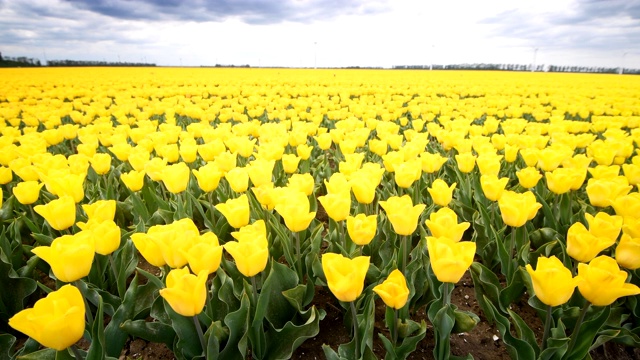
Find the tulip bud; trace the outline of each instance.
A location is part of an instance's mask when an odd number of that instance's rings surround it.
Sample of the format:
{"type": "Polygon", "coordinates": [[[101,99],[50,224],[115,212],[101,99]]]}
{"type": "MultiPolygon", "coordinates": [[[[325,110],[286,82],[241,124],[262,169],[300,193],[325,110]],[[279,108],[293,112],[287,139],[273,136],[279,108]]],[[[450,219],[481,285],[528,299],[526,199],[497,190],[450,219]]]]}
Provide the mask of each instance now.
{"type": "Polygon", "coordinates": [[[180,269],[172,269],[167,276],[166,283],[166,288],[160,290],[160,294],[167,302],[176,313],[184,316],[191,317],[199,314],[203,309],[206,301],[207,293],[206,283],[207,279],[207,272],[203,270],[197,276],[190,273],[187,267],[180,269]]]}
{"type": "Polygon", "coordinates": [[[640,294],[640,288],[634,284],[626,283],[628,275],[625,271],[619,269],[618,265],[615,260],[607,256],[603,255],[595,258],[587,264],[583,263],[578,263],[578,276],[580,280],[578,284],[578,289],[585,299],[590,302],[595,306],[606,306],[611,304],[620,297],[640,294]]]}
{"type": "Polygon", "coordinates": [[[387,306],[396,309],[401,309],[406,304],[410,292],[407,286],[405,276],[397,269],[392,271],[386,280],[382,283],[374,287],[373,291],[380,296],[387,306]]]}
{"type": "Polygon", "coordinates": [[[365,277],[370,263],[370,258],[367,256],[359,256],[353,259],[346,258],[340,254],[330,253],[326,253],[322,255],[322,268],[330,290],[338,300],[346,302],[354,301],[359,297],[363,290],[365,277]]]}

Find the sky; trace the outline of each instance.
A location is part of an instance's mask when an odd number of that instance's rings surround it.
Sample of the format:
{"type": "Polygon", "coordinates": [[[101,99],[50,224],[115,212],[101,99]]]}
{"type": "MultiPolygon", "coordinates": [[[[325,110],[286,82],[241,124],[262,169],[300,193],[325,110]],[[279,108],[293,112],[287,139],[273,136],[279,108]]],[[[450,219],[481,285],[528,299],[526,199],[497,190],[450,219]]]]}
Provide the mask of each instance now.
{"type": "Polygon", "coordinates": [[[507,0],[420,0],[76,0],[0,0],[0,53],[9,56],[26,56],[46,61],[66,59],[117,62],[145,62],[165,66],[211,66],[216,64],[261,66],[318,67],[373,66],[485,63],[565,65],[640,68],[640,0],[543,0],[529,1],[507,0]]]}

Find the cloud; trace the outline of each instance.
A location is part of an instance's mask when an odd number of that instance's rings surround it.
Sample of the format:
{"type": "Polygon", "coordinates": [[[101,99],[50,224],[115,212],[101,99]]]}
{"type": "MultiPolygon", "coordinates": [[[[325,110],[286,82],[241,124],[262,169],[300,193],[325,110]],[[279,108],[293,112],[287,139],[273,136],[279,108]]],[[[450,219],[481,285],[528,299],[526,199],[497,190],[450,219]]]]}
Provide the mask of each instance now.
{"type": "Polygon", "coordinates": [[[249,24],[275,24],[288,21],[305,23],[330,19],[343,15],[365,15],[382,12],[388,9],[387,0],[282,0],[278,1],[258,0],[148,0],[64,0],[75,7],[117,19],[142,20],[167,20],[203,22],[210,21],[218,22],[233,18],[249,24]]]}

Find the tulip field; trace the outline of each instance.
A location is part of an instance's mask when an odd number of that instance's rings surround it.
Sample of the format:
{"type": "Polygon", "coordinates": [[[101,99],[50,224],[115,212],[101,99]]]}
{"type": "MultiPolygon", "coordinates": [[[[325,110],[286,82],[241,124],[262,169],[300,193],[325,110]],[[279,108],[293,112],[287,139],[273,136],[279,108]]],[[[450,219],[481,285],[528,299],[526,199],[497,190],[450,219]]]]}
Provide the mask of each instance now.
{"type": "Polygon", "coordinates": [[[493,341],[511,360],[592,359],[601,347],[614,345],[631,355],[640,352],[640,76],[456,71],[162,68],[40,68],[0,69],[0,359],[136,359],[127,350],[134,341],[165,346],[175,359],[305,359],[301,349],[332,359],[473,359],[477,352],[454,350],[451,339],[477,335],[479,325],[493,329],[493,341]],[[349,335],[340,343],[311,344],[329,329],[339,329],[349,335]],[[464,286],[472,288],[474,312],[451,295],[464,286]]]}

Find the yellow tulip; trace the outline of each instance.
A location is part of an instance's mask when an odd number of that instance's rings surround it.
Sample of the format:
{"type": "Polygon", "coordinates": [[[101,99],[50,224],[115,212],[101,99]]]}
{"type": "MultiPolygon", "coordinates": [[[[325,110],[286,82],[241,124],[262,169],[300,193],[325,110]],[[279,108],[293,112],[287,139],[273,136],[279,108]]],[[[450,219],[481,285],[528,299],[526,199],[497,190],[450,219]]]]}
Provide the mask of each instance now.
{"type": "Polygon", "coordinates": [[[438,172],[446,162],[447,162],[448,158],[441,155],[427,152],[420,153],[421,164],[423,172],[430,174],[438,172]]]}
{"type": "Polygon", "coordinates": [[[350,191],[350,184],[344,174],[339,172],[332,174],[328,181],[325,178],[324,183],[328,194],[346,192],[350,191]]]}
{"type": "Polygon", "coordinates": [[[233,238],[239,241],[261,241],[263,246],[268,246],[266,227],[265,220],[258,220],[251,224],[245,226],[239,229],[239,231],[232,232],[231,234],[233,238]]]}
{"type": "Polygon", "coordinates": [[[508,144],[505,144],[504,151],[504,157],[506,162],[511,163],[515,162],[517,159],[518,154],[520,150],[519,147],[508,144]]]}
{"type": "Polygon", "coordinates": [[[529,220],[533,219],[542,205],[536,201],[535,195],[530,191],[523,193],[518,193],[510,191],[505,191],[498,201],[498,203],[502,218],[505,224],[514,227],[519,227],[524,225],[529,220]]]}
{"type": "Polygon", "coordinates": [[[519,182],[522,187],[529,189],[535,187],[540,179],[542,178],[542,174],[534,167],[527,167],[516,172],[519,182]]]}
{"type": "Polygon", "coordinates": [[[121,241],[121,228],[112,220],[99,221],[91,218],[87,223],[82,223],[80,222],[76,225],[85,232],[88,232],[94,240],[95,252],[102,255],[106,255],[110,254],[119,248],[121,241]]]}
{"type": "Polygon", "coordinates": [[[640,184],[640,165],[634,164],[623,164],[622,167],[624,175],[627,179],[630,185],[636,185],[640,184]]]}
{"type": "Polygon", "coordinates": [[[123,162],[128,161],[128,159],[133,149],[133,148],[130,144],[126,143],[122,143],[114,144],[108,148],[110,152],[114,154],[118,160],[123,161],[123,162]]]}
{"type": "Polygon", "coordinates": [[[299,156],[292,154],[284,154],[281,159],[284,171],[288,174],[292,174],[296,172],[298,168],[298,165],[301,159],[299,156]]]}
{"type": "Polygon", "coordinates": [[[226,149],[223,140],[218,139],[199,145],[198,146],[197,152],[205,162],[213,161],[217,155],[225,151],[226,149]]]}
{"type": "Polygon", "coordinates": [[[612,239],[604,237],[597,237],[586,229],[586,228],[583,224],[578,222],[573,224],[568,230],[567,235],[567,254],[577,261],[584,262],[589,262],[601,252],[611,246],[615,243],[615,239],[612,239]]]}
{"type": "Polygon", "coordinates": [[[99,200],[91,204],[83,204],[82,208],[85,212],[89,220],[94,220],[98,222],[109,221],[113,221],[115,217],[116,207],[116,200],[99,200]]]}
{"type": "Polygon", "coordinates": [[[219,267],[221,260],[223,249],[219,244],[217,236],[211,232],[206,232],[197,238],[194,244],[186,250],[181,248],[183,254],[187,259],[191,271],[198,274],[202,271],[206,271],[207,275],[216,271],[219,267]]]}
{"type": "Polygon", "coordinates": [[[597,165],[596,167],[588,168],[588,172],[590,173],[592,178],[597,180],[604,179],[612,179],[618,177],[620,172],[620,166],[616,165],[609,166],[603,165],[597,165]]]}
{"type": "Polygon", "coordinates": [[[457,283],[472,264],[476,248],[476,243],[465,241],[457,242],[445,237],[435,238],[437,237],[427,237],[427,247],[429,256],[431,260],[431,266],[438,280],[442,282],[457,283]]]}
{"type": "Polygon", "coordinates": [[[303,160],[308,160],[311,155],[311,153],[313,149],[313,147],[306,144],[301,144],[296,147],[296,152],[299,157],[303,160]]]}
{"type": "Polygon", "coordinates": [[[372,215],[358,214],[354,217],[349,215],[346,220],[347,230],[350,237],[355,244],[360,245],[366,245],[370,243],[376,234],[377,228],[377,215],[372,215]]]}
{"type": "Polygon", "coordinates": [[[491,201],[498,201],[500,198],[509,180],[510,179],[505,177],[499,178],[494,175],[481,175],[480,181],[483,192],[486,198],[491,201]]]}
{"type": "Polygon", "coordinates": [[[396,309],[401,309],[407,302],[410,292],[403,274],[397,269],[392,271],[384,282],[374,287],[373,291],[378,294],[387,306],[396,309]]]}
{"type": "Polygon", "coordinates": [[[79,290],[73,286],[68,284],[55,291],[50,292],[46,297],[37,301],[32,308],[22,310],[9,319],[9,326],[27,335],[46,347],[62,351],[74,344],[82,338],[85,328],[85,306],[83,298],[79,290]]]}
{"type": "Polygon", "coordinates": [[[618,177],[606,179],[589,179],[586,187],[586,191],[591,205],[598,207],[607,207],[611,205],[611,203],[621,196],[627,195],[632,188],[632,185],[629,185],[626,178],[619,175],[618,177]]]}
{"type": "Polygon", "coordinates": [[[121,173],[120,177],[125,186],[130,190],[134,192],[138,191],[142,189],[144,185],[144,177],[146,173],[144,170],[140,171],[132,170],[126,173],[121,173]]]}
{"type": "Polygon", "coordinates": [[[246,194],[244,194],[239,197],[235,199],[229,199],[224,203],[217,204],[215,208],[224,215],[230,225],[234,228],[240,228],[248,224],[250,219],[250,210],[248,198],[246,194]]]}
{"type": "Polygon", "coordinates": [[[56,278],[61,281],[66,282],[72,282],[88,275],[94,258],[95,250],[93,237],[88,233],[81,232],[73,235],[64,235],[53,240],[50,246],[42,246],[34,248],[31,251],[49,264],[56,278]]]}
{"type": "Polygon", "coordinates": [[[95,153],[90,160],[91,166],[98,175],[104,175],[110,171],[111,163],[111,157],[109,154],[101,153],[95,153]]]}
{"type": "Polygon", "coordinates": [[[482,175],[491,175],[497,177],[500,171],[501,161],[502,156],[489,153],[485,154],[482,154],[477,157],[476,162],[479,170],[482,175]]]}
{"type": "Polygon", "coordinates": [[[275,209],[283,218],[288,229],[294,232],[302,231],[308,228],[311,222],[315,218],[316,212],[310,212],[310,206],[308,197],[303,193],[295,189],[286,190],[285,201],[280,201],[275,205],[275,209]]]}
{"type": "Polygon", "coordinates": [[[275,203],[272,195],[274,190],[274,183],[266,183],[257,187],[255,186],[252,187],[251,190],[254,194],[256,198],[261,205],[263,209],[269,210],[273,210],[276,204],[275,203]]]}
{"type": "Polygon", "coordinates": [[[199,272],[197,276],[190,273],[187,267],[180,269],[174,269],[169,272],[166,279],[166,288],[160,290],[159,293],[167,302],[176,313],[184,316],[191,317],[199,314],[203,309],[206,301],[207,293],[206,283],[208,274],[204,270],[199,272]]]}
{"type": "Polygon", "coordinates": [[[74,200],[71,196],[63,196],[58,199],[53,200],[45,205],[38,205],[34,207],[34,211],[43,217],[51,227],[59,231],[64,230],[70,227],[75,223],[76,215],[76,208],[74,200]]]}
{"type": "Polygon", "coordinates": [[[3,185],[8,183],[12,181],[13,179],[13,173],[10,167],[1,166],[0,169],[0,185],[3,185]]]}
{"type": "Polygon", "coordinates": [[[82,201],[84,197],[84,181],[86,177],[86,174],[80,174],[62,173],[53,177],[52,173],[45,177],[45,185],[55,196],[61,197],[68,195],[72,197],[75,203],[78,203],[82,201]]]}
{"type": "Polygon", "coordinates": [[[470,223],[466,222],[458,223],[457,214],[451,209],[447,207],[443,207],[437,211],[431,213],[429,218],[425,222],[426,227],[427,225],[433,237],[446,237],[457,242],[461,240],[464,233],[469,227],[470,223]]]}
{"type": "Polygon", "coordinates": [[[249,184],[249,174],[247,168],[241,167],[235,167],[227,172],[225,175],[225,178],[233,191],[237,193],[243,193],[247,191],[249,184]]]}
{"type": "Polygon", "coordinates": [[[558,306],[567,302],[571,297],[579,281],[577,277],[573,277],[571,271],[565,267],[561,261],[556,256],[546,257],[542,256],[538,258],[536,270],[534,270],[530,264],[526,264],[526,269],[531,278],[535,294],[542,303],[551,306],[558,306]]]}
{"type": "Polygon", "coordinates": [[[444,207],[448,206],[452,199],[453,191],[456,187],[456,183],[454,183],[450,186],[443,180],[439,179],[435,179],[430,188],[427,189],[433,200],[435,204],[444,207]]]}
{"type": "Polygon", "coordinates": [[[421,177],[422,171],[421,162],[416,159],[407,161],[394,165],[394,178],[397,185],[402,188],[409,188],[416,181],[421,177]]]}
{"type": "Polygon", "coordinates": [[[627,234],[623,234],[618,245],[617,246],[615,252],[615,256],[616,260],[619,265],[628,269],[633,270],[640,268],[640,238],[633,238],[627,234]]]}
{"type": "Polygon", "coordinates": [[[624,234],[627,234],[633,238],[637,238],[640,237],[640,218],[630,217],[626,217],[624,218],[623,219],[623,223],[622,230],[624,234]]]}
{"type": "Polygon", "coordinates": [[[170,224],[151,227],[147,233],[150,239],[156,243],[167,265],[173,268],[180,268],[184,266],[188,263],[188,259],[184,254],[183,250],[188,250],[196,241],[199,237],[199,230],[191,218],[183,218],[170,224]]]}
{"type": "Polygon", "coordinates": [[[166,265],[166,263],[159,245],[146,233],[135,233],[131,235],[131,239],[139,253],[142,255],[147,262],[154,266],[159,267],[166,265]]]}
{"type": "Polygon", "coordinates": [[[259,187],[264,184],[272,182],[273,178],[273,169],[275,165],[275,161],[272,160],[256,159],[248,166],[248,174],[251,181],[253,187],[259,187]]]}
{"type": "Polygon", "coordinates": [[[349,214],[351,206],[351,195],[349,191],[345,191],[337,193],[330,193],[326,195],[318,197],[318,200],[322,205],[330,218],[337,222],[340,221],[345,220],[349,214]]]}
{"type": "Polygon", "coordinates": [[[196,178],[199,187],[203,191],[207,193],[216,190],[219,184],[220,179],[222,176],[222,172],[212,163],[208,163],[198,169],[193,169],[192,172],[196,178]]]}
{"type": "Polygon", "coordinates": [[[599,212],[594,216],[588,213],[583,214],[588,224],[589,232],[595,236],[601,238],[606,238],[615,241],[618,237],[622,228],[623,222],[623,217],[615,215],[613,216],[603,212],[599,212]]]}
{"type": "Polygon", "coordinates": [[[395,232],[399,235],[411,235],[417,227],[418,220],[426,205],[422,204],[413,205],[410,196],[406,195],[400,197],[394,196],[384,201],[379,201],[380,206],[385,210],[387,216],[393,227],[395,232]]]}
{"type": "Polygon", "coordinates": [[[34,203],[39,199],[40,190],[44,184],[37,181],[24,181],[19,183],[11,189],[17,201],[24,205],[29,205],[34,203]]]}
{"type": "Polygon", "coordinates": [[[174,194],[177,194],[185,191],[188,185],[190,176],[190,170],[186,163],[182,162],[178,162],[180,163],[165,166],[161,174],[161,179],[168,191],[174,194]]]}
{"type": "Polygon", "coordinates": [[[640,288],[634,284],[626,283],[628,275],[625,271],[621,270],[615,260],[605,255],[592,259],[588,265],[584,263],[578,264],[578,276],[580,279],[578,288],[583,297],[593,305],[598,306],[606,306],[611,304],[620,297],[640,294],[640,288]]]}
{"type": "Polygon", "coordinates": [[[167,161],[164,159],[159,157],[155,157],[146,162],[144,166],[144,170],[147,175],[154,181],[161,181],[164,169],[167,165],[167,161]]]}
{"type": "Polygon", "coordinates": [[[548,189],[555,194],[563,194],[571,190],[574,181],[573,180],[574,173],[573,169],[569,168],[558,168],[550,172],[546,172],[545,176],[548,189]]]}
{"type": "Polygon", "coordinates": [[[355,196],[358,203],[364,204],[368,204],[372,203],[375,197],[376,189],[380,183],[376,179],[372,178],[370,174],[360,171],[353,174],[350,180],[350,186],[355,196]]]}
{"type": "Polygon", "coordinates": [[[219,154],[215,158],[214,162],[221,171],[225,174],[232,169],[236,167],[237,159],[237,154],[226,151],[219,154]]]}
{"type": "Polygon", "coordinates": [[[327,150],[331,147],[332,143],[332,139],[330,134],[329,133],[326,133],[315,136],[315,139],[317,143],[319,148],[322,150],[327,150]]]}
{"type": "Polygon", "coordinates": [[[234,258],[237,268],[244,276],[249,277],[256,275],[265,269],[268,261],[269,256],[268,245],[265,239],[253,239],[249,237],[244,237],[238,241],[230,241],[223,245],[224,249],[234,258]]]}
{"type": "Polygon", "coordinates": [[[198,147],[195,142],[184,142],[180,144],[179,150],[179,154],[182,161],[186,163],[191,163],[197,160],[198,147]]]}
{"type": "Polygon", "coordinates": [[[354,301],[359,297],[363,290],[365,277],[370,264],[370,257],[366,256],[360,256],[350,259],[339,254],[331,253],[324,253],[321,260],[323,270],[327,281],[328,287],[337,299],[344,302],[349,302],[354,301]]]}
{"type": "Polygon", "coordinates": [[[307,196],[311,196],[313,194],[315,186],[315,182],[313,176],[308,173],[302,174],[292,174],[288,181],[287,187],[298,190],[302,192],[307,196]]]}
{"type": "Polygon", "coordinates": [[[620,196],[611,202],[611,206],[614,208],[616,215],[622,216],[624,218],[630,217],[634,218],[640,216],[640,193],[636,192],[633,192],[626,195],[620,196]]]}

